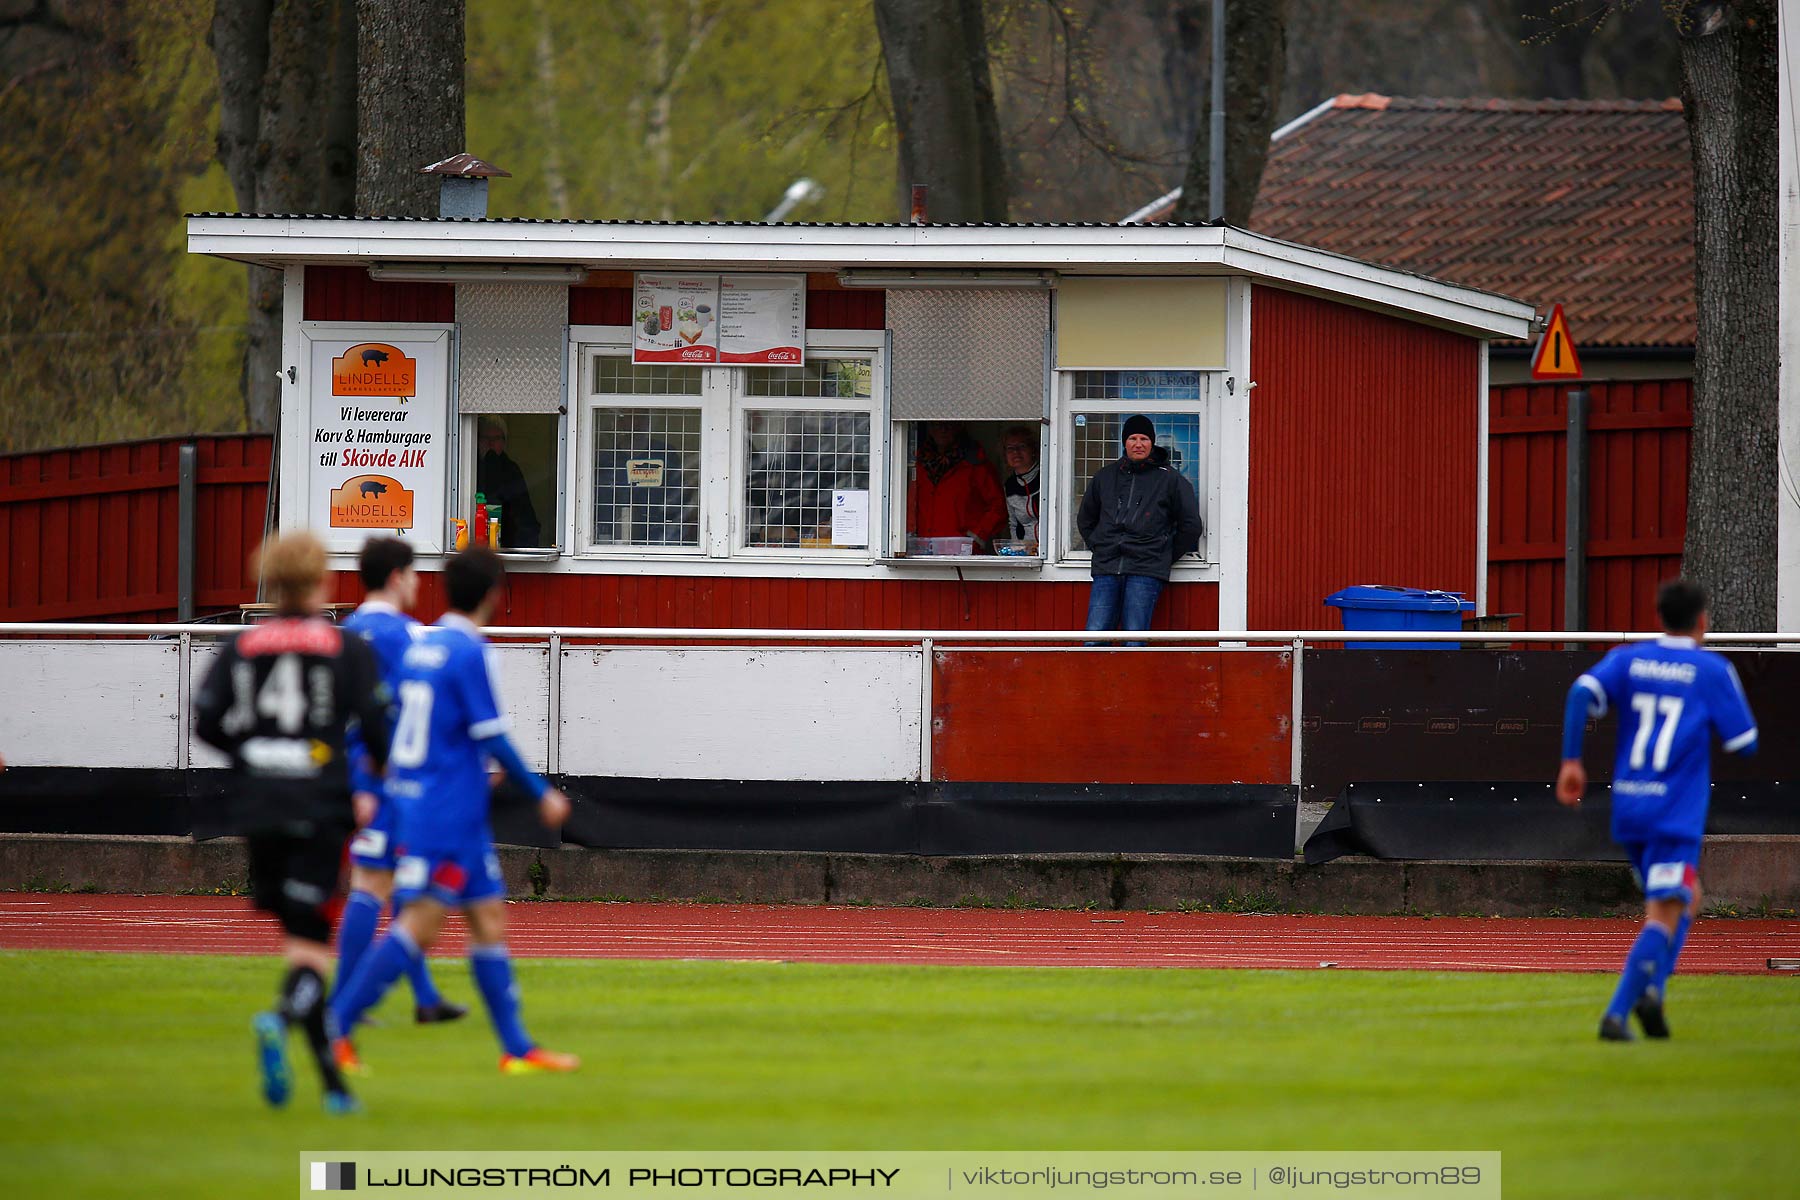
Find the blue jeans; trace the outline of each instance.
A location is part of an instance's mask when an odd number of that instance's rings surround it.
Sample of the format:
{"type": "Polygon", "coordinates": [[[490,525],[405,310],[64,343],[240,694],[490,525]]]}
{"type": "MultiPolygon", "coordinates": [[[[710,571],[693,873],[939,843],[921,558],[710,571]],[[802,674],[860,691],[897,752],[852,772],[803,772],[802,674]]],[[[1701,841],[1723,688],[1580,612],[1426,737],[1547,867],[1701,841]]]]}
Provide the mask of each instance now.
{"type": "MultiPolygon", "coordinates": [[[[1093,577],[1086,627],[1087,631],[1108,631],[1119,629],[1128,631],[1147,630],[1150,626],[1155,606],[1165,582],[1157,577],[1134,574],[1108,574],[1093,577]]],[[[1122,643],[1129,646],[1141,646],[1147,644],[1140,641],[1122,643]]]]}

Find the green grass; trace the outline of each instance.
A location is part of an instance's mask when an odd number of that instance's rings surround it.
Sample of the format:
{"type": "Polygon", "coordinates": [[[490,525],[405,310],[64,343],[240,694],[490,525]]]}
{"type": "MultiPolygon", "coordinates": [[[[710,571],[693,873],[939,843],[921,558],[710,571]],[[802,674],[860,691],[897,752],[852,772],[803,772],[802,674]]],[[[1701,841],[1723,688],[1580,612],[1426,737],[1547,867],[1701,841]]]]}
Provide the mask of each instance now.
{"type": "MultiPolygon", "coordinates": [[[[299,1087],[288,1111],[267,1112],[255,1096],[248,1016],[270,998],[278,971],[272,959],[0,953],[0,1059],[6,1098],[0,1152],[10,1196],[291,1195],[296,1151],[328,1149],[1264,1149],[1502,1150],[1506,1196],[1765,1196],[1789,1191],[1800,1177],[1800,1031],[1793,978],[1678,978],[1670,1009],[1675,1041],[1603,1046],[1592,1033],[1612,980],[1601,976],[1328,972],[1051,970],[532,960],[519,964],[528,1026],[549,1046],[581,1053],[587,1066],[575,1077],[500,1078],[486,1023],[415,1028],[404,988],[360,1043],[375,1075],[358,1085],[369,1111],[348,1121],[321,1116],[309,1063],[297,1060],[299,1087]]],[[[438,977],[452,999],[474,995],[461,963],[441,961],[438,977]]]]}

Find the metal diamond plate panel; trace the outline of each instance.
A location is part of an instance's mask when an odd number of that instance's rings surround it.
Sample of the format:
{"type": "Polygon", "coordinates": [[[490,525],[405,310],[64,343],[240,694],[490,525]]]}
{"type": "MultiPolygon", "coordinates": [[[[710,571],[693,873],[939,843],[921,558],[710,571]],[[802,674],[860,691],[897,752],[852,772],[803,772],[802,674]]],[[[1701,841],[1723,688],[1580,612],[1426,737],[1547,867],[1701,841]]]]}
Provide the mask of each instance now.
{"type": "Polygon", "coordinates": [[[566,345],[567,287],[553,284],[479,283],[457,285],[456,313],[459,335],[459,410],[466,413],[556,413],[564,403],[562,364],[566,345]]]}
{"type": "Polygon", "coordinates": [[[1047,290],[989,289],[907,289],[890,289],[886,295],[887,318],[893,341],[891,411],[898,420],[1039,420],[1044,412],[1046,345],[1050,315],[1050,296],[1047,290]]]}

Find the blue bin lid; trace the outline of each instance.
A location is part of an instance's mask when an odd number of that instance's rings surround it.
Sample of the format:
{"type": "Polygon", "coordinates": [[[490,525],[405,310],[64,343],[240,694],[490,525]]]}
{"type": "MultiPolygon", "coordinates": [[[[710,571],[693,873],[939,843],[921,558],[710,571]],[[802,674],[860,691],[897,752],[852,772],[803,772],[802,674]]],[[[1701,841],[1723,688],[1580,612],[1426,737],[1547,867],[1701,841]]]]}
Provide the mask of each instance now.
{"type": "Polygon", "coordinates": [[[1464,593],[1380,585],[1357,585],[1341,589],[1325,599],[1323,604],[1341,608],[1402,610],[1407,611],[1458,611],[1473,610],[1474,602],[1464,599],[1464,593]]]}

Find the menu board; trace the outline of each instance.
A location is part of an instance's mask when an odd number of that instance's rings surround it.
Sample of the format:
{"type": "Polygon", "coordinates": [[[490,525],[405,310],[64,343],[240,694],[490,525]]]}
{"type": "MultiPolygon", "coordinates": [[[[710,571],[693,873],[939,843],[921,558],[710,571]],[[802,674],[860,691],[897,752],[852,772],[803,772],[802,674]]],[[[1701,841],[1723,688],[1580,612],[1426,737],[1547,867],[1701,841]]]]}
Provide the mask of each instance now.
{"type": "Polygon", "coordinates": [[[804,361],[805,307],[805,275],[639,275],[635,276],[633,316],[633,363],[798,365],[804,361]]]}
{"type": "Polygon", "coordinates": [[[738,364],[797,365],[803,362],[805,323],[805,280],[803,275],[726,275],[721,277],[718,309],[720,362],[738,364]]]}
{"type": "Polygon", "coordinates": [[[633,363],[713,364],[719,362],[718,333],[718,275],[641,275],[635,277],[633,320],[633,363]]]}
{"type": "Polygon", "coordinates": [[[334,552],[356,552],[368,536],[383,533],[406,537],[420,553],[439,553],[445,546],[448,409],[448,332],[440,331],[368,331],[375,337],[309,333],[311,410],[308,523],[334,552]]]}

